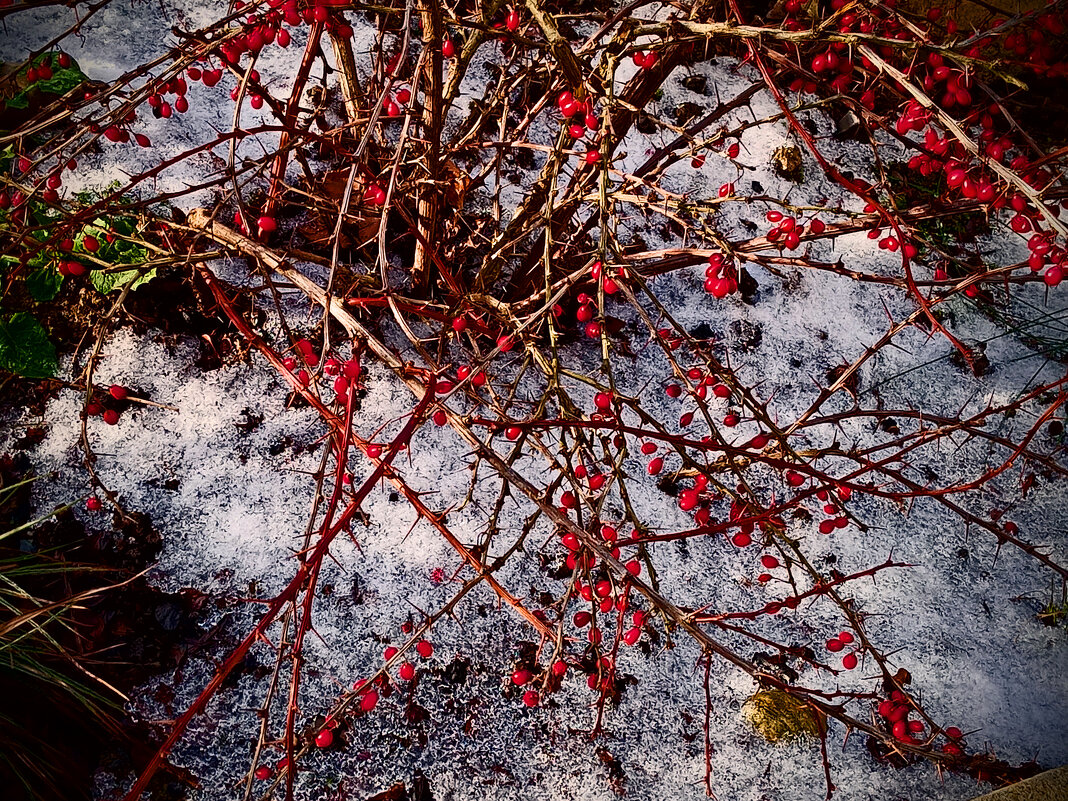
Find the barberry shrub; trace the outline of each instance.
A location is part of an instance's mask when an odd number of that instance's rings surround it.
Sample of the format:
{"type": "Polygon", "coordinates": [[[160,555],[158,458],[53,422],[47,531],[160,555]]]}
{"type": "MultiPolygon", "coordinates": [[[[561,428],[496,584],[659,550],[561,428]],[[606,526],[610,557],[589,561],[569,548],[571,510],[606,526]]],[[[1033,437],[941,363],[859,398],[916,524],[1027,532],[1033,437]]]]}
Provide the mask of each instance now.
{"type": "MultiPolygon", "coordinates": [[[[230,324],[228,362],[249,359],[277,370],[292,404],[314,410],[322,433],[312,512],[280,589],[258,605],[260,615],[175,722],[126,795],[135,800],[254,648],[272,644],[263,711],[243,777],[249,792],[294,791],[296,776],[317,770],[317,752],[342,749],[361,727],[406,696],[410,724],[417,683],[435,659],[435,632],[474,613],[473,593],[491,593],[530,638],[495,663],[508,704],[550,718],[579,685],[593,736],[638,723],[611,718],[633,685],[634,660],[688,644],[702,698],[689,719],[703,734],[704,790],[714,793],[712,707],[746,675],[753,723],[770,738],[807,733],[822,743],[828,796],[834,788],[827,740],[863,736],[874,761],[918,763],[1007,783],[1034,768],[1003,761],[966,738],[967,710],[932,712],[897,643],[910,613],[882,597],[906,573],[961,550],[963,541],[1064,586],[1064,545],[1027,505],[1028,494],[1063,492],[1065,392],[1062,280],[1068,267],[1063,94],[1067,13],[1062,1],[998,18],[984,2],[927,7],[899,2],[635,3],[316,3],[276,0],[220,8],[211,25],[165,33],[169,47],[113,79],[53,88],[59,70],[72,71],[82,23],[49,34],[47,52],[24,53],[5,112],[13,120],[0,200],[7,287],[21,286],[27,265],[62,276],[63,289],[45,302],[73,304],[89,282],[122,292],[93,321],[96,347],[74,354],[69,384],[84,394],[83,421],[118,425],[137,391],[93,381],[102,346],[154,269],[181,279],[200,311],[230,324]],[[386,492],[453,551],[453,564],[431,571],[435,607],[393,610],[392,644],[324,706],[303,698],[305,652],[323,605],[321,576],[372,499],[386,492]],[[92,197],[67,192],[83,168],[124,163],[132,177],[92,197]],[[426,482],[426,459],[470,477],[453,496],[426,482]],[[367,392],[385,383],[405,393],[402,411],[368,408],[367,392]],[[290,292],[306,298],[314,313],[295,312],[290,292]],[[134,262],[105,258],[109,248],[138,254],[134,262]],[[219,259],[241,257],[241,275],[219,259]]],[[[90,434],[81,438],[97,495],[127,513],[94,461],[90,434]]],[[[0,11],[12,30],[33,13],[12,4],[0,11]]],[[[41,302],[14,292],[11,309],[41,302]]]]}

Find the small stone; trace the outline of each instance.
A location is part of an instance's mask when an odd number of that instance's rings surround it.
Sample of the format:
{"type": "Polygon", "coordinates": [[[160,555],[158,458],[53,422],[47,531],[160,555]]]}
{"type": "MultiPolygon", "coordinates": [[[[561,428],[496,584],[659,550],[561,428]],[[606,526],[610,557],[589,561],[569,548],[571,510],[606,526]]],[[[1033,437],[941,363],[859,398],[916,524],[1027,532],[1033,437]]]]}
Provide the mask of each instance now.
{"type": "Polygon", "coordinates": [[[787,693],[779,690],[769,690],[756,693],[745,702],[742,711],[747,721],[769,742],[776,743],[800,738],[806,735],[819,736],[824,728],[824,722],[821,714],[787,693]]]}

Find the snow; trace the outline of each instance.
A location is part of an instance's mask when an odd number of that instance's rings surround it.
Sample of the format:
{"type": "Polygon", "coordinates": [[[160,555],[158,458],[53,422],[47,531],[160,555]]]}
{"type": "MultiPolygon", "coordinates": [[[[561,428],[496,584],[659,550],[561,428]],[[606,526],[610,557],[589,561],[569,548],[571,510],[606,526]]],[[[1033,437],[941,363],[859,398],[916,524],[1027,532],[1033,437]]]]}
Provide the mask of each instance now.
{"type": "MultiPolygon", "coordinates": [[[[596,697],[574,671],[540,709],[527,710],[508,681],[515,657],[538,636],[482,585],[431,630],[436,655],[423,663],[414,699],[430,712],[428,722],[406,721],[404,689],[352,723],[342,747],[302,759],[298,797],[364,797],[423,771],[436,799],[616,798],[704,798],[703,687],[697,647],[679,631],[647,649],[620,649],[619,672],[635,679],[606,711],[602,738],[590,740],[596,697]],[[446,670],[458,658],[471,663],[466,682],[452,683],[446,670]],[[624,781],[615,784],[600,749],[620,760],[624,781]]],[[[204,628],[220,623],[237,640],[263,609],[239,599],[272,597],[291,579],[308,524],[325,427],[313,410],[286,407],[286,386],[259,356],[204,373],[193,366],[197,343],[121,328],[108,337],[96,374],[97,385],[120,383],[179,410],[135,406],[115,427],[89,423],[99,476],[129,507],[149,514],[165,542],[151,580],[169,592],[190,586],[227,601],[205,611],[204,628]],[[249,415],[263,422],[247,432],[237,425],[249,415]]],[[[1018,763],[1036,756],[1046,766],[1068,761],[1068,655],[1064,631],[1037,623],[1034,602],[1047,599],[1052,574],[1026,555],[961,522],[933,500],[920,500],[905,509],[858,492],[847,507],[866,525],[820,536],[812,523],[788,521],[809,559],[849,574],[893,558],[909,564],[845,586],[868,618],[869,633],[895,667],[905,667],[934,720],[966,730],[970,746],[1018,763]]],[[[815,401],[828,369],[854,360],[916,306],[900,289],[787,266],[782,278],[749,264],[760,288],[755,305],[705,296],[700,267],[657,278],[651,285],[684,329],[707,322],[718,340],[717,353],[765,401],[771,418],[786,427],[815,401]],[[761,344],[747,348],[729,333],[738,320],[761,328],[761,344]]],[[[312,634],[306,639],[300,727],[312,724],[357,679],[378,670],[386,643],[403,644],[402,623],[437,612],[471,574],[442,537],[384,483],[363,504],[365,519],[335,541],[323,566],[312,634]]],[[[961,338],[986,341],[993,370],[980,379],[949,365],[950,344],[915,328],[906,329],[859,372],[863,405],[899,409],[962,417],[1011,400],[1026,387],[1064,372],[959,299],[949,303],[961,338]]],[[[744,722],[739,709],[757,685],[718,660],[711,667],[711,783],[718,797],[749,801],[822,796],[824,771],[814,743],[768,745],[744,722]]],[[[197,800],[229,799],[247,769],[274,654],[261,642],[236,684],[221,691],[171,756],[201,779],[197,800]]],[[[779,582],[755,587],[757,546],[738,550],[719,536],[652,547],[660,587],[678,606],[732,611],[756,608],[783,593],[779,582]]],[[[500,487],[484,464],[472,484],[470,448],[450,429],[426,425],[395,465],[432,510],[451,509],[447,525],[468,546],[481,540],[500,487]]],[[[804,183],[792,187],[767,166],[772,151],[791,140],[784,121],[745,128],[738,167],[714,150],[699,171],[685,158],[663,175],[665,189],[712,199],[723,182],[749,194],[753,181],[794,205],[860,211],[805,153],[804,183]]],[[[215,19],[215,4],[115,3],[93,18],[72,52],[88,74],[106,80],[165,50],[170,23],[192,28],[215,19]]],[[[972,781],[922,764],[898,770],[874,763],[858,737],[832,722],[828,744],[837,799],[901,798],[966,799],[979,792],[972,781]]],[[[120,169],[132,174],[229,128],[233,108],[194,86],[191,112],[179,121],[142,120],[154,150],[106,146],[67,182],[67,190],[105,187],[120,169]]],[[[1009,507],[1025,539],[1048,547],[1054,561],[1068,560],[1064,481],[1041,477],[1022,497],[1019,464],[963,504],[978,515],[1009,507]]],[[[78,441],[81,395],[66,389],[44,411],[49,434],[30,455],[38,471],[59,471],[34,486],[39,509],[89,490],[78,441]]],[[[617,361],[616,385],[669,427],[687,407],[665,398],[660,384],[670,373],[662,352],[635,335],[635,359],[617,361]]],[[[360,433],[387,444],[413,406],[411,394],[385,369],[371,362],[356,424],[360,433]]],[[[942,484],[977,477],[998,458],[983,440],[957,438],[912,455],[913,468],[929,467],[942,484]]],[[[835,606],[819,600],[752,626],[760,635],[816,647],[845,624],[835,606]]],[[[533,609],[541,592],[563,590],[538,568],[536,552],[561,553],[540,522],[496,578],[533,609]]],[[[625,469],[631,505],[661,532],[686,529],[693,521],[655,487],[633,442],[625,469]]],[[[173,719],[212,677],[215,664],[202,654],[162,681],[177,684],[173,703],[155,701],[151,683],[132,699],[129,711],[146,720],[173,719]]],[[[813,246],[813,256],[877,275],[897,275],[901,262],[860,233],[813,246]]],[[[0,38],[2,57],[15,59],[73,18],[69,9],[43,8],[17,18],[36,22],[0,38]]],[[[806,429],[805,445],[876,444],[887,438],[869,417],[806,429]]],[[[834,121],[810,111],[827,158],[873,179],[863,146],[830,138],[834,121]]],[[[727,99],[755,80],[753,69],[723,59],[693,66],[727,99]]],[[[267,47],[257,69],[282,97],[304,43],[297,34],[288,51],[267,47]]],[[[515,544],[534,505],[519,495],[504,500],[491,556],[515,544]]],[[[764,204],[732,203],[716,217],[718,231],[744,239],[763,224],[764,204]]],[[[673,135],[630,132],[614,169],[628,174],[673,135]]],[[[168,171],[151,190],[175,191],[215,169],[201,158],[168,171]]],[[[584,340],[563,347],[563,363],[595,376],[600,351],[584,340]]],[[[641,236],[650,250],[680,244],[625,208],[626,232],[641,236]]],[[[727,129],[779,114],[769,94],[720,122],[727,129]]],[[[678,74],[666,83],[658,109],[711,100],[683,88],[678,74]]],[[[878,673],[865,664],[837,678],[843,689],[874,691],[878,673]]],[[[286,294],[290,323],[303,330],[319,317],[298,295],[286,294]]],[[[526,479],[545,485],[545,461],[535,453],[515,463],[526,479]]],[[[1018,259],[1019,245],[1000,230],[982,243],[989,251],[1018,259]]],[[[1063,316],[1064,297],[1026,289],[1027,302],[1063,316]]],[[[238,260],[211,264],[229,280],[251,284],[249,266],[238,260]]],[[[374,32],[354,18],[358,62],[370,52],[374,32]]],[[[557,124],[547,111],[532,128],[539,142],[551,143],[557,124]]],[[[468,100],[488,84],[488,74],[475,66],[464,89],[468,100]]],[[[273,146],[269,136],[244,143],[238,154],[255,157],[273,146]]],[[[997,420],[994,432],[1017,437],[1030,420],[997,420]]],[[[808,670],[800,683],[834,690],[835,678],[808,670]]],[[[818,413],[846,412],[854,402],[840,391],[818,413]]],[[[502,184],[501,201],[509,211],[521,200],[523,188],[502,184]]],[[[611,492],[602,518],[621,521],[624,504],[611,492]]],[[[369,461],[354,457],[349,467],[356,487],[370,471],[369,461]]],[[[591,410],[593,390],[572,380],[567,389],[591,410]]],[[[751,656],[753,643],[713,630],[715,637],[751,656]]],[[[608,308],[639,332],[638,316],[618,303],[608,308]]],[[[128,778],[99,775],[101,798],[128,778]]],[[[91,529],[107,527],[107,515],[79,511],[91,529]]],[[[756,469],[751,479],[760,487],[775,487],[776,477],[756,469]]],[[[280,333],[272,304],[261,302],[272,334],[280,333]]],[[[757,429],[746,423],[728,437],[744,443],[757,429]]],[[[524,395],[536,402],[545,388],[531,378],[524,395]]],[[[397,345],[403,336],[384,320],[385,337],[397,345]]],[[[616,78],[621,86],[634,70],[624,61],[616,78]]],[[[494,186],[469,202],[489,206],[494,186]]],[[[207,201],[197,192],[180,201],[190,207],[207,201]]],[[[268,117],[245,110],[243,125],[268,117]]],[[[276,700],[271,723],[279,731],[280,702],[276,700]]]]}

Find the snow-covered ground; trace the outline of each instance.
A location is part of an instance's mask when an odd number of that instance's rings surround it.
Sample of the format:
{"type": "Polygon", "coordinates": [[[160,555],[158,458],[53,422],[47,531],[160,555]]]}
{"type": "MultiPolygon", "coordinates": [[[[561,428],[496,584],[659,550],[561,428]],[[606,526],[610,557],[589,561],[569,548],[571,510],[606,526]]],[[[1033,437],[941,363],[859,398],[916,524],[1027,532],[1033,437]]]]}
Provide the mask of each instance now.
{"type": "MultiPolygon", "coordinates": [[[[304,757],[298,783],[301,798],[363,798],[423,771],[436,799],[704,798],[704,692],[697,646],[679,632],[646,648],[621,649],[619,674],[634,678],[605,717],[603,736],[591,741],[595,696],[575,674],[538,709],[523,707],[508,680],[516,656],[538,635],[480,586],[433,628],[434,657],[423,662],[411,699],[403,689],[352,723],[342,747],[304,757]],[[409,700],[426,709],[425,721],[406,718],[409,700]]],[[[124,328],[106,340],[96,384],[122,383],[180,411],[137,407],[114,426],[89,423],[100,478],[131,508],[149,513],[165,542],[152,579],[165,589],[197,588],[221,600],[205,619],[240,634],[262,609],[237,599],[272,596],[289,581],[309,517],[324,427],[312,410],[286,408],[287,388],[259,357],[204,373],[193,365],[198,343],[124,328]],[[251,431],[237,424],[263,416],[251,431]]],[[[965,525],[930,499],[904,508],[858,493],[848,507],[864,525],[820,536],[812,523],[789,523],[810,559],[848,574],[893,558],[911,564],[847,586],[880,649],[912,674],[918,695],[935,720],[967,731],[969,746],[1017,763],[1036,757],[1046,767],[1068,762],[1068,646],[1064,629],[1040,625],[1035,606],[1049,598],[1053,574],[1025,554],[965,525]]],[[[749,266],[760,287],[754,304],[713,300],[702,290],[703,269],[693,268],[654,280],[656,294],[687,330],[705,322],[722,345],[718,351],[782,426],[796,419],[817,396],[828,369],[854,360],[916,306],[899,289],[786,266],[783,277],[749,266]],[[759,344],[739,342],[739,321],[760,332],[759,344]]],[[[306,642],[300,721],[307,726],[357,679],[378,670],[386,644],[404,642],[401,624],[441,608],[467,577],[453,549],[385,485],[365,500],[366,522],[335,542],[321,574],[314,633],[306,642]]],[[[979,379],[950,364],[950,344],[910,327],[860,373],[860,405],[964,417],[1065,372],[958,298],[950,304],[958,337],[985,343],[992,370],[979,379]]],[[[744,673],[717,661],[711,668],[711,785],[720,799],[785,801],[823,797],[823,768],[817,743],[768,744],[742,719],[741,706],[757,687],[744,673]]],[[[260,644],[235,685],[220,692],[171,757],[202,781],[197,800],[236,798],[248,764],[274,656],[260,644]]],[[[665,189],[708,199],[731,180],[739,193],[787,197],[793,205],[860,210],[807,159],[802,184],[789,184],[770,167],[771,152],[790,140],[780,121],[746,130],[737,163],[713,152],[699,171],[685,157],[661,179],[665,189]]],[[[778,582],[754,587],[759,552],[712,538],[653,546],[650,552],[662,590],[677,606],[748,610],[782,593],[778,582]]],[[[164,50],[172,23],[190,29],[212,21],[216,5],[116,1],[94,17],[68,47],[89,75],[107,81],[164,50]]],[[[838,799],[967,799],[978,792],[973,781],[919,764],[900,771],[874,762],[861,741],[831,723],[829,756],[838,799]]],[[[121,171],[133,173],[230,128],[233,107],[194,85],[190,111],[183,119],[143,120],[153,151],[108,145],[68,180],[68,189],[104,187],[121,171]]],[[[1008,507],[1025,540],[1045,545],[1058,563],[1068,561],[1068,499],[1063,480],[1039,478],[1023,498],[1018,467],[963,504],[977,514],[1008,507]]],[[[427,425],[397,467],[432,508],[447,509],[463,500],[472,482],[469,449],[452,430],[427,425]]],[[[42,418],[49,434],[31,454],[37,469],[57,474],[35,490],[40,508],[88,491],[79,443],[80,394],[67,390],[50,403],[42,418]]],[[[660,420],[675,420],[684,406],[665,397],[660,382],[671,374],[662,354],[637,338],[634,360],[618,360],[617,386],[660,420]]],[[[409,392],[387,370],[371,363],[357,421],[359,432],[394,431],[413,405],[409,392]]],[[[980,440],[948,440],[913,458],[940,485],[979,476],[998,457],[980,440]]],[[[763,636],[816,646],[845,624],[835,606],[819,601],[753,626],[763,636]]],[[[537,551],[560,552],[539,525],[497,578],[533,608],[540,592],[563,590],[538,567],[537,551]]],[[[645,459],[633,455],[625,464],[631,504],[663,531],[685,530],[693,521],[645,475],[645,459]]],[[[216,666],[205,659],[185,664],[170,702],[158,702],[153,683],[131,701],[131,712],[148,720],[174,719],[209,680],[216,666]]],[[[899,260],[859,233],[812,245],[812,256],[875,274],[897,275],[899,260]]],[[[8,61],[47,40],[73,17],[68,9],[41,9],[33,26],[10,16],[0,53],[8,61]]],[[[478,542],[499,486],[480,474],[469,503],[449,513],[449,527],[466,543],[478,542]]],[[[808,428],[806,446],[884,441],[873,421],[863,419],[808,428]]],[[[870,154],[857,143],[832,139],[833,120],[812,112],[827,157],[870,179],[870,154]]],[[[717,217],[716,227],[730,239],[766,231],[764,203],[733,203],[717,217]]],[[[727,100],[755,79],[753,70],[724,59],[693,66],[727,100]]],[[[266,47],[258,70],[281,89],[304,45],[297,33],[288,51],[266,47]]],[[[534,505],[518,496],[505,503],[495,555],[514,543],[534,505]]],[[[632,131],[614,168],[630,171],[666,139],[632,131]]],[[[667,82],[653,112],[714,100],[681,87],[682,73],[667,82]]],[[[597,371],[600,351],[585,341],[566,346],[565,361],[576,373],[597,371]]],[[[192,162],[163,177],[152,191],[169,191],[206,175],[211,165],[192,162]]],[[[627,223],[651,250],[682,244],[666,232],[637,218],[627,223]]],[[[728,127],[778,113],[769,94],[723,120],[728,127]]],[[[838,677],[843,689],[878,690],[877,671],[863,665],[838,677]]],[[[288,294],[289,324],[308,329],[320,316],[301,296],[288,294]]],[[[1000,259],[1019,258],[1021,246],[999,230],[981,243],[1000,259]]],[[[1063,317],[1064,296],[1029,290],[1025,300],[1063,317]]],[[[220,261],[210,266],[236,283],[254,283],[242,261],[220,261]]],[[[515,464],[525,476],[543,485],[545,463],[532,455],[515,464]]],[[[544,114],[532,138],[550,142],[558,122],[544,114]]],[[[825,414],[851,409],[851,397],[841,392],[822,407],[825,414]]],[[[1024,420],[996,420],[998,434],[1019,437],[1024,420]]],[[[637,316],[620,303],[608,309],[638,332],[637,316]]],[[[808,673],[800,683],[834,690],[834,678],[808,673]]],[[[371,47],[370,33],[357,26],[357,60],[371,47]]],[[[476,66],[467,80],[474,94],[490,77],[476,66]]],[[[501,193],[506,209],[521,199],[522,183],[501,193]]],[[[621,520],[622,503],[612,495],[603,518],[621,520]]],[[[81,512],[91,528],[107,526],[107,514],[81,512]]],[[[370,465],[355,459],[350,469],[357,487],[370,465]]],[[[744,443],[757,429],[744,423],[734,436],[744,443]]],[[[750,657],[752,642],[722,637],[750,657]]],[[[569,387],[592,410],[591,390],[569,387]]],[[[102,795],[115,779],[99,776],[102,795]]]]}

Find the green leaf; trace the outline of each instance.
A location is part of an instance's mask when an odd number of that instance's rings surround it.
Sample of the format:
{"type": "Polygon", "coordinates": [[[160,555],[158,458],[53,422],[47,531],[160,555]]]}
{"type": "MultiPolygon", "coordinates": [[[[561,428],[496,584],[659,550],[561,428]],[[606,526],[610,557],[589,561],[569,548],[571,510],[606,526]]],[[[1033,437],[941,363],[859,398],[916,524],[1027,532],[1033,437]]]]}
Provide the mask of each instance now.
{"type": "Polygon", "coordinates": [[[58,368],[56,351],[45,330],[37,320],[27,313],[20,312],[0,317],[0,367],[28,378],[46,378],[54,376],[58,368]]]}
{"type": "MultiPolygon", "coordinates": [[[[136,237],[138,233],[136,221],[131,217],[116,216],[109,219],[99,218],[83,228],[75,239],[75,252],[88,253],[84,245],[85,238],[91,236],[97,240],[98,248],[92,257],[113,266],[134,266],[144,264],[148,259],[148,251],[142,246],[121,237],[136,237]],[[112,242],[106,241],[109,231],[115,235],[112,242]]],[[[132,289],[136,289],[154,278],[156,274],[155,268],[147,271],[130,269],[125,270],[103,269],[90,272],[90,281],[103,295],[122,288],[132,281],[132,289]]]]}
{"type": "Polygon", "coordinates": [[[33,85],[40,91],[58,95],[63,95],[75,88],[86,80],[86,76],[76,69],[60,69],[53,72],[52,77],[46,80],[39,80],[33,85]]]}
{"type": "Polygon", "coordinates": [[[128,265],[141,264],[149,258],[146,248],[119,237],[134,237],[137,233],[136,224],[131,218],[117,216],[110,219],[98,218],[91,224],[84,227],[75,238],[75,252],[90,253],[84,246],[85,238],[91,236],[97,240],[98,250],[92,254],[94,258],[112,265],[128,265]],[[108,242],[107,238],[109,231],[115,234],[114,241],[108,242]]]}
{"type": "Polygon", "coordinates": [[[156,275],[157,269],[153,268],[145,272],[134,270],[113,271],[109,270],[95,270],[90,273],[90,279],[95,288],[103,294],[107,294],[115,290],[124,288],[127,283],[133,280],[132,291],[152,280],[156,275]]]}
{"type": "Polygon", "coordinates": [[[27,289],[32,297],[39,302],[45,302],[53,300],[59,292],[63,282],[63,277],[54,267],[45,267],[29,273],[26,278],[27,289]]]}
{"type": "Polygon", "coordinates": [[[20,110],[28,108],[29,104],[29,94],[30,90],[24,90],[5,100],[5,104],[6,108],[20,110]]]}
{"type": "Polygon", "coordinates": [[[38,67],[47,62],[52,70],[52,76],[45,80],[38,80],[28,86],[25,79],[25,71],[21,71],[17,86],[23,86],[22,90],[2,102],[6,109],[22,110],[28,108],[36,93],[42,92],[54,95],[64,95],[89,79],[80,69],[77,63],[72,59],[67,67],[59,67],[59,53],[52,52],[39,55],[33,62],[34,66],[38,67]]]}

